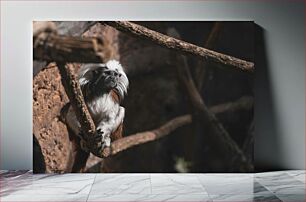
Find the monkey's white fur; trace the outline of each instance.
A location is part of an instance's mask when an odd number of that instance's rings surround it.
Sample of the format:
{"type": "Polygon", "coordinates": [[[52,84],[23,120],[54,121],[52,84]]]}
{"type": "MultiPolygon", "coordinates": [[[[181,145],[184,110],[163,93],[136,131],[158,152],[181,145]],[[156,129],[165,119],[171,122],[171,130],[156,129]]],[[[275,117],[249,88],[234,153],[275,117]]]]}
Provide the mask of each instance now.
{"type": "MultiPolygon", "coordinates": [[[[129,83],[128,79],[121,65],[118,61],[114,60],[110,60],[105,64],[86,64],[82,66],[79,72],[79,82],[84,95],[87,106],[90,113],[95,123],[97,132],[101,135],[102,149],[106,146],[110,146],[111,141],[110,136],[119,126],[123,121],[125,115],[125,111],[124,107],[120,106],[120,103],[113,98],[109,90],[114,90],[120,99],[121,101],[127,92],[128,87],[129,83]],[[102,89],[101,83],[100,79],[104,79],[106,84],[108,82],[107,78],[112,82],[116,83],[112,89],[102,89]],[[101,71],[101,74],[94,74],[95,70],[101,71]],[[108,76],[111,73],[112,77],[108,76]],[[99,87],[97,83],[101,85],[99,87]]],[[[76,118],[75,113],[70,105],[66,118],[66,122],[73,131],[78,135],[80,132],[80,125],[76,118]]]]}

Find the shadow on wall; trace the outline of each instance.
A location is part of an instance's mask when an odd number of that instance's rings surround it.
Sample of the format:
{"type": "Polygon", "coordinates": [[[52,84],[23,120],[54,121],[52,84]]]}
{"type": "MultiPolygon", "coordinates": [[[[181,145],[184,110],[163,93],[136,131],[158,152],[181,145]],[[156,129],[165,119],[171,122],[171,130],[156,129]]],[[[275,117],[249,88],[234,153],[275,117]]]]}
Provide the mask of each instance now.
{"type": "Polygon", "coordinates": [[[255,95],[255,142],[254,149],[255,171],[262,171],[277,170],[284,169],[274,161],[277,159],[280,159],[281,152],[280,145],[279,127],[277,125],[277,117],[275,107],[274,105],[275,101],[273,96],[272,85],[271,77],[269,69],[269,61],[267,57],[266,45],[265,40],[265,29],[255,23],[255,65],[256,69],[255,74],[255,87],[254,91],[255,95]]]}

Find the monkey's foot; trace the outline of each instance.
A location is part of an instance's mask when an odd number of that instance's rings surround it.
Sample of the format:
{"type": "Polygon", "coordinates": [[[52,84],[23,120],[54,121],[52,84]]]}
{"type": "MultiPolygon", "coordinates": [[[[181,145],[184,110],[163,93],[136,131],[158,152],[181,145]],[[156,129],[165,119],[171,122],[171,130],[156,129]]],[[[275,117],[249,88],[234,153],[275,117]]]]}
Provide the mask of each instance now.
{"type": "Polygon", "coordinates": [[[91,150],[88,149],[86,141],[82,139],[80,142],[81,149],[85,151],[85,152],[89,152],[91,150]]]}
{"type": "Polygon", "coordinates": [[[111,142],[110,134],[105,132],[103,129],[99,128],[98,127],[95,135],[95,140],[101,143],[100,145],[99,143],[99,148],[97,149],[102,150],[106,147],[109,147],[111,142]]]}

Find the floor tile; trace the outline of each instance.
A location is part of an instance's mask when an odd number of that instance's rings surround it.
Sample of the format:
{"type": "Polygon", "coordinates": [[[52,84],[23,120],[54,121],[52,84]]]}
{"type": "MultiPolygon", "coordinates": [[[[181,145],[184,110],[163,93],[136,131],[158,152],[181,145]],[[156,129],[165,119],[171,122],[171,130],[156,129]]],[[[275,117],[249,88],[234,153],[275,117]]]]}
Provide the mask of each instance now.
{"type": "Polygon", "coordinates": [[[51,195],[37,195],[33,194],[29,195],[17,195],[14,194],[2,197],[1,198],[1,202],[44,202],[57,202],[55,201],[62,202],[70,202],[74,201],[79,202],[86,202],[88,195],[82,195],[78,194],[72,195],[64,194],[66,195],[59,195],[55,194],[51,195]]]}
{"type": "Polygon", "coordinates": [[[282,202],[278,197],[271,193],[267,194],[254,194],[253,199],[254,202],[282,202]]]}
{"type": "Polygon", "coordinates": [[[207,193],[203,186],[200,183],[198,179],[196,174],[151,174],[152,194],[164,194],[173,195],[188,194],[192,195],[193,194],[198,194],[207,195],[207,193]]]}
{"type": "Polygon", "coordinates": [[[295,170],[293,171],[287,171],[286,173],[291,176],[295,179],[300,181],[304,183],[305,183],[305,177],[306,179],[305,172],[304,170],[300,171],[302,170],[295,170]]]}
{"type": "Polygon", "coordinates": [[[209,195],[213,202],[217,201],[218,202],[252,202],[253,200],[253,195],[239,195],[225,194],[222,194],[218,195],[209,195]]]}
{"type": "Polygon", "coordinates": [[[106,194],[110,195],[131,194],[151,194],[150,174],[97,174],[95,181],[92,187],[91,194],[94,195],[102,195],[106,194]]]}
{"type": "Polygon", "coordinates": [[[144,200],[142,201],[155,202],[167,201],[180,202],[212,202],[212,201],[207,194],[182,194],[180,195],[153,195],[149,196],[144,200]]]}
{"type": "Polygon", "coordinates": [[[275,194],[270,191],[265,187],[255,180],[254,183],[254,189],[253,200],[256,202],[262,201],[266,201],[281,202],[281,201],[275,194]]]}
{"type": "Polygon", "coordinates": [[[226,194],[233,195],[252,195],[253,193],[254,186],[253,184],[254,180],[253,179],[253,175],[245,174],[200,174],[197,176],[209,195],[228,195],[226,194]]]}
{"type": "Polygon", "coordinates": [[[159,202],[163,201],[184,202],[210,202],[213,201],[209,199],[207,195],[195,194],[197,195],[165,195],[167,194],[160,195],[156,195],[152,194],[148,195],[141,195],[131,194],[129,195],[90,195],[88,199],[88,202],[116,202],[138,201],[141,202],[145,201],[148,202],[159,202]]]}
{"type": "Polygon", "coordinates": [[[270,194],[275,195],[265,187],[258,182],[256,181],[254,181],[254,186],[253,193],[259,195],[272,195],[270,194]]]}
{"type": "Polygon", "coordinates": [[[33,194],[37,195],[68,194],[88,194],[93,183],[94,182],[95,174],[66,174],[58,175],[52,174],[54,175],[44,174],[28,174],[17,177],[7,178],[2,180],[0,196],[4,196],[9,194],[18,195],[28,195],[33,194]]]}
{"type": "Polygon", "coordinates": [[[257,181],[266,188],[270,191],[277,195],[278,194],[304,194],[306,190],[305,189],[305,184],[302,182],[294,178],[286,173],[278,173],[280,174],[271,175],[256,177],[256,181],[257,181]]]}
{"type": "Polygon", "coordinates": [[[215,202],[282,202],[278,197],[272,194],[258,195],[259,194],[249,195],[239,195],[225,194],[227,195],[222,194],[220,195],[210,195],[211,199],[215,202]]]}
{"type": "Polygon", "coordinates": [[[277,194],[276,196],[284,202],[305,202],[305,193],[303,194],[277,194]]]}
{"type": "Polygon", "coordinates": [[[271,180],[269,179],[273,180],[276,179],[274,180],[287,179],[291,179],[291,176],[290,178],[287,172],[289,171],[274,171],[272,172],[267,172],[255,173],[254,175],[255,179],[262,180],[266,180],[264,179],[271,180]]]}
{"type": "Polygon", "coordinates": [[[53,174],[33,174],[29,171],[4,171],[0,172],[0,191],[1,201],[59,201],[87,201],[91,201],[100,202],[111,201],[115,202],[126,201],[147,201],[151,202],[164,201],[188,201],[192,202],[201,201],[205,202],[218,201],[248,201],[299,202],[305,201],[305,171],[292,170],[288,171],[271,172],[255,174],[159,174],[65,174],[61,175],[53,174]]]}

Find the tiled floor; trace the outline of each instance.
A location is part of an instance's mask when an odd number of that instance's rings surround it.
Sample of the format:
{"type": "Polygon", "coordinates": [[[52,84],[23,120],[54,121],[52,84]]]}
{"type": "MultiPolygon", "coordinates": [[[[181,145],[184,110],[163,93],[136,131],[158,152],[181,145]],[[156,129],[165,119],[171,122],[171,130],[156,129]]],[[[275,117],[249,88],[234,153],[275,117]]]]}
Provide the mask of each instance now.
{"type": "Polygon", "coordinates": [[[254,201],[286,201],[298,202],[305,201],[305,171],[295,171],[283,171],[253,174],[69,174],[59,175],[37,174],[33,175],[30,171],[1,171],[0,196],[0,201],[58,201],[62,202],[77,201],[115,202],[124,201],[149,201],[153,202],[164,201],[191,201],[189,202],[224,201],[232,202],[239,201],[243,202],[254,201]]]}

